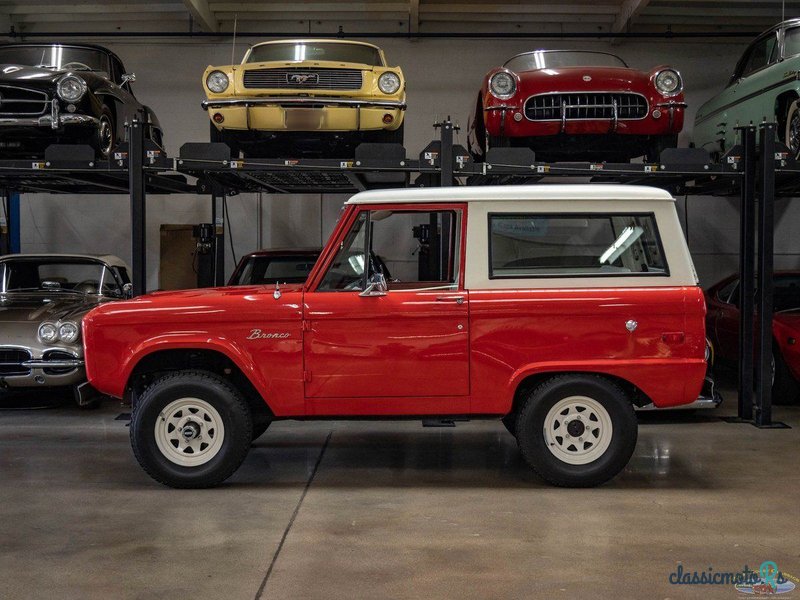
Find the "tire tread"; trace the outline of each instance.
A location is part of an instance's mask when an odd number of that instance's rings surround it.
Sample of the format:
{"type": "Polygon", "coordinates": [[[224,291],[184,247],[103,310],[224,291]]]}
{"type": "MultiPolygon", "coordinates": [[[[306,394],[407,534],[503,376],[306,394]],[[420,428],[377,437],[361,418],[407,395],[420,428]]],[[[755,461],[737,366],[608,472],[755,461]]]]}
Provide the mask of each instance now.
{"type": "MultiPolygon", "coordinates": [[[[144,471],[153,479],[161,484],[180,489],[206,488],[215,486],[230,477],[239,467],[249,451],[251,443],[250,436],[242,436],[242,440],[231,440],[232,444],[231,448],[232,456],[226,469],[200,480],[190,480],[170,479],[165,477],[148,467],[148,463],[142,449],[138,444],[133,425],[130,429],[130,441],[135,458],[144,471]]],[[[132,407],[131,424],[135,422],[140,409],[153,394],[158,392],[161,387],[176,380],[192,378],[192,383],[200,383],[204,380],[222,387],[229,393],[231,398],[239,405],[249,425],[248,430],[252,431],[252,419],[250,407],[236,387],[214,373],[201,370],[183,370],[169,373],[158,378],[147,387],[132,407]]]]}

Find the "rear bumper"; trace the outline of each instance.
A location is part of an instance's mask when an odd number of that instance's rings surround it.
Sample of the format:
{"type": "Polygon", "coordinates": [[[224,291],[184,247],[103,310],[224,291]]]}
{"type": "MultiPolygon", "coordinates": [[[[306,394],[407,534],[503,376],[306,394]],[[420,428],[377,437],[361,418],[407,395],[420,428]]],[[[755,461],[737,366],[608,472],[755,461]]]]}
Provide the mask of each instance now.
{"type": "MultiPolygon", "coordinates": [[[[716,408],[722,403],[723,399],[712,377],[708,375],[704,379],[703,387],[697,399],[692,403],[678,406],[668,407],[666,409],[675,410],[713,409],[716,408]]],[[[642,407],[638,407],[637,410],[647,411],[654,410],[663,410],[653,404],[649,404],[642,407]]]]}
{"type": "Polygon", "coordinates": [[[212,122],[219,130],[296,131],[349,131],[394,130],[400,127],[406,107],[405,102],[332,98],[284,97],[272,97],[203,101],[201,105],[208,112],[212,122]],[[213,118],[218,113],[223,121],[217,122],[213,118]]]}

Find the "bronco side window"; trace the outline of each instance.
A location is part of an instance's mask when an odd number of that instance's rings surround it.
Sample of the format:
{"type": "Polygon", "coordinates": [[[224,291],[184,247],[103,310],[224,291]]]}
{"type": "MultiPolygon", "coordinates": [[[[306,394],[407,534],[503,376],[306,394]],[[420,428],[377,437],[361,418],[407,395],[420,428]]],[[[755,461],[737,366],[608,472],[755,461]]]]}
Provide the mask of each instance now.
{"type": "Polygon", "coordinates": [[[489,214],[489,229],[490,278],[575,277],[650,275],[667,276],[668,270],[653,214],[489,214]]]}
{"type": "Polygon", "coordinates": [[[380,273],[384,275],[390,291],[430,289],[452,289],[458,286],[460,250],[460,210],[376,210],[361,212],[339,248],[317,291],[362,291],[373,274],[380,273]]]}

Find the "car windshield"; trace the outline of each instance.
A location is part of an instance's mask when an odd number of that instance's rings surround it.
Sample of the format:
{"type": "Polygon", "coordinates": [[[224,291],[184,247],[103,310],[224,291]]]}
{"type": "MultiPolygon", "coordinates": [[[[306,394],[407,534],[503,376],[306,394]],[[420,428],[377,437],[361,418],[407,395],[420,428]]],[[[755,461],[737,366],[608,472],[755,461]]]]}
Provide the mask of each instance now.
{"type": "Polygon", "coordinates": [[[378,49],[369,45],[329,42],[288,42],[286,43],[273,43],[256,46],[252,48],[246,59],[245,63],[252,63],[278,61],[329,61],[382,66],[381,54],[378,49]]]}
{"type": "Polygon", "coordinates": [[[620,58],[614,55],[602,52],[580,51],[551,51],[539,50],[518,55],[506,62],[504,66],[509,69],[516,72],[569,67],[627,67],[626,63],[620,58]]]}
{"type": "Polygon", "coordinates": [[[0,263],[0,293],[9,293],[43,291],[51,293],[82,294],[99,294],[117,298],[122,297],[123,293],[112,271],[103,264],[92,260],[38,259],[21,258],[14,260],[7,260],[0,263]]]}
{"type": "Polygon", "coordinates": [[[773,283],[773,293],[774,311],[777,312],[800,309],[800,275],[781,275],[774,278],[773,283]]]}
{"type": "Polygon", "coordinates": [[[0,47],[0,65],[16,65],[33,66],[56,70],[91,71],[108,73],[108,58],[105,53],[97,49],[56,45],[10,46],[0,47]]]}
{"type": "Polygon", "coordinates": [[[230,285],[257,285],[281,283],[304,283],[317,260],[318,252],[306,255],[260,255],[247,257],[241,267],[230,281],[230,285]]]}

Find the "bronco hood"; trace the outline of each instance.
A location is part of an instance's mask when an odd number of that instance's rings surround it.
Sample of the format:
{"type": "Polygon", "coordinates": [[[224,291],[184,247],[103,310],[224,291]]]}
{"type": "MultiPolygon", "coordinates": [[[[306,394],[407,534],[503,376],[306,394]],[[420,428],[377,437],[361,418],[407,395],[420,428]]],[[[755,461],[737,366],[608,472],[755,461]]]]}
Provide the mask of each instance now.
{"type": "Polygon", "coordinates": [[[176,328],[204,323],[249,321],[258,322],[265,318],[280,319],[284,318],[291,319],[298,318],[302,313],[302,284],[279,286],[280,296],[275,298],[275,286],[262,285],[256,286],[237,286],[156,292],[125,301],[107,303],[90,314],[86,321],[90,324],[116,322],[136,323],[142,326],[157,323],[168,323],[176,328]]]}

